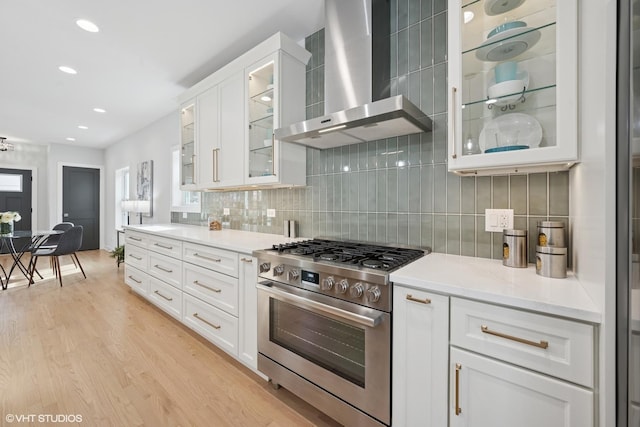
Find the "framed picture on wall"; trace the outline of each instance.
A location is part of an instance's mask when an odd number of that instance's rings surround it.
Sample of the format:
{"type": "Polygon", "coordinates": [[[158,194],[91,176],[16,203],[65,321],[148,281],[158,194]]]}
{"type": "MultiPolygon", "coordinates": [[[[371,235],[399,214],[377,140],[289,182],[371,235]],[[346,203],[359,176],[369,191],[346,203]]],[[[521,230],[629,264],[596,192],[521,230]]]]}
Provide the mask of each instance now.
{"type": "Polygon", "coordinates": [[[153,185],[153,160],[147,160],[138,164],[137,169],[137,199],[148,202],[148,213],[143,213],[144,216],[152,217],[153,185]]]}

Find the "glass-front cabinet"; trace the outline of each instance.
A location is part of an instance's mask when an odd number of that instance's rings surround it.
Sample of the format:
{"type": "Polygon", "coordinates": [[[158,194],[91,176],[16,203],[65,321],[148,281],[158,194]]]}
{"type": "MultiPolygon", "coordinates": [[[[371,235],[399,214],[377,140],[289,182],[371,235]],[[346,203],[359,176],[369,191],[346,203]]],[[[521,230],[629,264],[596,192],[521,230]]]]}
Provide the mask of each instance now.
{"type": "Polygon", "coordinates": [[[449,95],[448,164],[449,170],[461,174],[487,174],[569,169],[578,160],[577,121],[577,49],[577,0],[455,0],[449,2],[449,95]]]}
{"type": "Polygon", "coordinates": [[[274,175],[274,140],[273,136],[274,122],[277,123],[277,117],[274,108],[277,104],[277,93],[274,89],[275,79],[275,61],[270,58],[263,64],[256,64],[257,68],[248,70],[248,93],[249,97],[248,114],[249,129],[248,144],[248,178],[274,175]]]}
{"type": "Polygon", "coordinates": [[[196,103],[194,99],[182,105],[180,112],[181,138],[180,184],[182,190],[193,190],[197,188],[196,167],[196,159],[197,155],[196,146],[196,103]]]}

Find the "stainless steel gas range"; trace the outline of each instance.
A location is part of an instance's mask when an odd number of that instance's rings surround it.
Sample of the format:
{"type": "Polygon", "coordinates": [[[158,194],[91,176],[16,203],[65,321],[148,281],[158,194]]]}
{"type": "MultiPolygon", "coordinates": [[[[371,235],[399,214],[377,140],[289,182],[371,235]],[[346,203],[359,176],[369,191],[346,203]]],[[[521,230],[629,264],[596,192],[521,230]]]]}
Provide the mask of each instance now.
{"type": "Polygon", "coordinates": [[[380,246],[363,243],[315,239],[288,244],[253,252],[259,262],[258,305],[258,369],[268,376],[274,387],[283,386],[343,424],[350,426],[379,426],[391,424],[391,356],[392,290],[388,273],[430,252],[423,249],[380,246]]]}

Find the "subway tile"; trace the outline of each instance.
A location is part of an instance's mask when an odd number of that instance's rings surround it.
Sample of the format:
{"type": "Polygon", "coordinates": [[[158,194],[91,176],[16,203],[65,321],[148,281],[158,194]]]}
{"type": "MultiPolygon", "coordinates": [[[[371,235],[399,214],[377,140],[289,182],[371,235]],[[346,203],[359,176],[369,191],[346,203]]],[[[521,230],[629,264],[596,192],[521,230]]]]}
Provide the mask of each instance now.
{"type": "Polygon", "coordinates": [[[368,168],[371,170],[372,169],[377,169],[378,165],[377,150],[377,141],[372,141],[367,143],[368,168]]]}
{"type": "Polygon", "coordinates": [[[366,143],[360,143],[362,144],[357,144],[358,156],[358,170],[360,171],[364,171],[368,169],[368,154],[367,156],[368,144],[366,143]]]}
{"type": "Polygon", "coordinates": [[[432,117],[433,123],[433,147],[434,151],[433,155],[434,163],[446,163],[447,161],[448,150],[447,131],[447,114],[439,114],[432,117]]]}
{"type": "Polygon", "coordinates": [[[434,213],[446,213],[446,209],[447,181],[447,169],[446,165],[434,165],[434,213]]]}
{"type": "Polygon", "coordinates": [[[502,233],[492,232],[492,259],[502,260],[503,258],[502,253],[503,255],[503,237],[502,233]]]}
{"type": "Polygon", "coordinates": [[[424,132],[420,134],[421,146],[421,164],[425,165],[426,164],[430,164],[434,163],[433,160],[433,151],[434,153],[433,144],[433,132],[424,132]]]}
{"type": "Polygon", "coordinates": [[[350,212],[348,216],[349,229],[348,238],[351,240],[358,240],[359,230],[359,225],[358,220],[359,214],[354,212],[350,212]]]}
{"type": "Polygon", "coordinates": [[[434,108],[434,71],[432,67],[428,68],[424,68],[420,71],[421,81],[421,100],[419,104],[422,110],[425,114],[429,115],[433,114],[434,108]]]}
{"type": "Polygon", "coordinates": [[[387,161],[387,167],[392,168],[397,166],[398,156],[398,137],[387,138],[387,155],[386,153],[387,161]]]}
{"type": "Polygon", "coordinates": [[[398,222],[397,233],[397,244],[408,245],[409,243],[409,214],[397,214],[398,222]]]}
{"type": "Polygon", "coordinates": [[[400,73],[397,79],[397,88],[396,95],[402,95],[408,98],[408,75],[404,74],[400,76],[400,73]]]}
{"type": "Polygon", "coordinates": [[[318,46],[317,65],[322,67],[323,65],[324,67],[325,53],[325,30],[323,27],[322,29],[318,31],[318,42],[319,40],[318,46]]]}
{"type": "MultiPolygon", "coordinates": [[[[305,105],[307,106],[311,105],[313,103],[312,98],[311,98],[314,91],[313,90],[313,74],[312,70],[310,70],[306,72],[306,78],[305,82],[306,88],[305,94],[306,92],[305,105]]],[[[310,118],[308,113],[306,117],[310,118]]]]}
{"type": "Polygon", "coordinates": [[[392,34],[398,31],[398,0],[390,0],[390,31],[392,34]]]}
{"type": "Polygon", "coordinates": [[[421,55],[420,32],[420,25],[416,24],[417,25],[411,25],[408,30],[408,71],[411,72],[417,71],[421,65],[421,55]]]}
{"type": "Polygon", "coordinates": [[[349,211],[354,212],[358,210],[359,201],[358,197],[359,191],[359,185],[358,174],[354,172],[350,172],[344,175],[349,177],[348,182],[349,187],[348,188],[349,207],[349,211]]]}
{"type": "Polygon", "coordinates": [[[408,14],[409,4],[408,0],[397,0],[397,8],[398,31],[402,30],[408,26],[408,14]]]}
{"type": "Polygon", "coordinates": [[[433,248],[433,214],[420,214],[420,246],[426,248],[433,248]]]}
{"type": "MultiPolygon", "coordinates": [[[[311,119],[315,117],[313,113],[313,107],[309,105],[305,109],[305,115],[306,119],[311,119]]],[[[310,164],[309,162],[308,164],[310,164]]]]}
{"type": "Polygon", "coordinates": [[[447,111],[447,63],[441,63],[433,66],[434,72],[434,114],[443,113],[447,111]]]}
{"type": "Polygon", "coordinates": [[[349,170],[353,172],[358,171],[359,164],[358,153],[358,146],[355,144],[353,144],[348,146],[349,150],[349,170]]]}
{"type": "Polygon", "coordinates": [[[424,19],[432,16],[433,14],[432,4],[432,0],[421,0],[421,18],[424,19]]]}
{"type": "Polygon", "coordinates": [[[349,185],[350,185],[349,178],[349,173],[340,173],[341,188],[340,192],[341,196],[340,199],[340,203],[341,211],[349,211],[349,190],[350,192],[349,185]]]}
{"type": "Polygon", "coordinates": [[[406,136],[401,136],[397,138],[397,162],[398,167],[404,167],[409,165],[409,137],[405,135],[406,136]]]}
{"type": "Polygon", "coordinates": [[[421,55],[421,67],[424,68],[433,66],[434,62],[433,51],[433,21],[431,16],[420,23],[421,55]]]}
{"type": "Polygon", "coordinates": [[[398,213],[407,213],[409,209],[409,169],[406,167],[401,167],[397,169],[397,193],[398,213]]]}
{"type": "Polygon", "coordinates": [[[377,199],[378,195],[377,190],[377,177],[375,171],[368,171],[367,174],[367,209],[365,209],[369,212],[377,212],[377,199]]]}
{"type": "Polygon", "coordinates": [[[326,201],[325,210],[330,211],[335,211],[335,196],[334,191],[335,187],[334,183],[335,175],[330,174],[326,176],[326,201]]]}
{"type": "Polygon", "coordinates": [[[400,30],[397,34],[397,46],[398,68],[397,73],[398,77],[403,76],[407,74],[409,69],[409,43],[408,38],[409,36],[407,28],[400,30]]]}
{"type": "Polygon", "coordinates": [[[408,21],[409,25],[415,24],[419,22],[421,18],[421,0],[409,0],[408,11],[408,21]]]}
{"type": "Polygon", "coordinates": [[[368,215],[363,212],[357,214],[356,219],[358,227],[358,231],[357,240],[362,241],[367,241],[368,237],[368,215]]]}
{"type": "Polygon", "coordinates": [[[461,213],[466,214],[471,214],[475,213],[476,185],[476,177],[461,177],[461,213]]]}
{"type": "Polygon", "coordinates": [[[508,176],[493,176],[492,179],[492,194],[493,192],[492,208],[497,209],[509,209],[509,196],[508,187],[509,183],[508,176]]]}
{"type": "Polygon", "coordinates": [[[525,216],[514,216],[514,224],[513,229],[518,230],[528,230],[528,218],[525,216]]]}
{"type": "Polygon", "coordinates": [[[510,208],[514,210],[514,215],[527,215],[527,175],[511,175],[509,178],[510,183],[509,187],[510,197],[510,208]]]}
{"type": "Polygon", "coordinates": [[[410,214],[407,216],[408,226],[408,244],[416,247],[421,246],[421,215],[417,214],[410,214]]]}
{"type": "Polygon", "coordinates": [[[459,176],[452,173],[447,173],[447,213],[460,213],[460,196],[461,192],[460,188],[461,184],[459,176]]]}
{"type": "Polygon", "coordinates": [[[328,150],[319,150],[319,165],[318,172],[321,174],[325,174],[328,172],[327,161],[328,154],[328,150]]]}
{"type": "Polygon", "coordinates": [[[398,168],[390,168],[387,172],[387,212],[393,213],[398,212],[398,168]]]}
{"type": "Polygon", "coordinates": [[[420,71],[413,71],[408,76],[408,80],[407,97],[413,104],[419,105],[421,101],[421,75],[420,71]]]}
{"type": "Polygon", "coordinates": [[[433,251],[440,253],[446,253],[446,249],[447,223],[447,215],[433,215],[433,251]]]}
{"type": "Polygon", "coordinates": [[[387,212],[387,170],[377,170],[377,212],[387,212]]]}
{"type": "Polygon", "coordinates": [[[547,173],[529,174],[529,215],[538,215],[547,216],[547,173]]]}
{"type": "Polygon", "coordinates": [[[485,215],[480,215],[476,217],[476,256],[483,258],[491,258],[491,233],[485,231],[485,215]]]}
{"type": "Polygon", "coordinates": [[[569,215],[569,173],[565,171],[561,172],[549,173],[549,215],[565,216],[569,215]]]}
{"type": "Polygon", "coordinates": [[[446,61],[447,57],[447,12],[433,16],[433,42],[434,50],[433,54],[434,60],[434,64],[438,64],[446,61]]]}
{"type": "Polygon", "coordinates": [[[447,0],[433,0],[433,11],[434,15],[444,11],[447,10],[447,0]]]}
{"type": "Polygon", "coordinates": [[[434,209],[433,208],[433,200],[434,178],[434,165],[423,165],[420,169],[420,209],[422,213],[432,213],[434,209]]]}
{"type": "Polygon", "coordinates": [[[377,159],[377,167],[380,168],[386,168],[387,166],[387,141],[388,140],[384,139],[383,140],[379,140],[377,143],[376,153],[377,159]]]}
{"type": "Polygon", "coordinates": [[[408,212],[413,213],[420,213],[420,209],[421,203],[420,199],[421,193],[421,167],[411,167],[407,170],[409,171],[408,182],[408,212]]]}
{"type": "Polygon", "coordinates": [[[359,182],[358,201],[359,199],[358,210],[360,212],[367,212],[368,206],[368,199],[369,197],[367,193],[368,188],[368,184],[367,180],[368,176],[366,171],[362,171],[357,173],[359,182]]]}
{"type": "Polygon", "coordinates": [[[387,242],[391,244],[399,243],[398,240],[398,219],[399,215],[396,213],[389,213],[387,216],[387,242]]]}
{"type": "Polygon", "coordinates": [[[447,231],[446,235],[447,245],[446,253],[450,254],[461,255],[461,217],[458,215],[447,215],[447,231]]]}
{"type": "Polygon", "coordinates": [[[390,91],[390,96],[395,96],[399,94],[398,89],[398,79],[396,76],[395,78],[391,78],[389,85],[390,86],[389,93],[390,91]]]}
{"type": "Polygon", "coordinates": [[[316,92],[316,96],[318,103],[318,108],[316,113],[316,117],[320,117],[320,116],[324,115],[324,98],[325,78],[324,65],[323,65],[319,67],[318,66],[316,74],[317,79],[315,87],[316,92]]]}
{"type": "Polygon", "coordinates": [[[377,213],[376,216],[376,241],[381,242],[388,242],[387,235],[387,228],[388,224],[387,219],[387,213],[377,213]]]}
{"type": "Polygon", "coordinates": [[[421,134],[417,133],[418,134],[413,134],[408,137],[407,162],[408,166],[417,166],[421,164],[421,134]]]}
{"type": "Polygon", "coordinates": [[[374,242],[378,241],[376,237],[377,214],[373,213],[369,213],[367,216],[367,238],[366,240],[370,242],[374,242]]]}
{"type": "Polygon", "coordinates": [[[476,236],[476,219],[474,215],[461,215],[460,248],[460,254],[464,256],[475,256],[476,250],[476,246],[475,242],[476,236]]]}

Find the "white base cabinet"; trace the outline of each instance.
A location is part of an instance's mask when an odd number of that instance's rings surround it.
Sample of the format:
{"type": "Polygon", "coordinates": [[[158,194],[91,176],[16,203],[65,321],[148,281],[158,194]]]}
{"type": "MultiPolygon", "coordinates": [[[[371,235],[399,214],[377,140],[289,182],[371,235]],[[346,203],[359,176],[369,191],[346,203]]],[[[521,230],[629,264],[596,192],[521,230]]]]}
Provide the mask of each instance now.
{"type": "Polygon", "coordinates": [[[239,294],[240,300],[239,331],[239,360],[257,372],[257,313],[258,309],[257,304],[257,290],[256,286],[257,278],[257,259],[245,254],[240,254],[240,274],[239,281],[241,290],[239,294]]]}
{"type": "Polygon", "coordinates": [[[451,413],[450,427],[482,427],[505,426],[532,427],[585,427],[594,425],[594,397],[592,391],[556,379],[462,350],[452,347],[450,368],[451,378],[451,395],[450,399],[451,413]]]}
{"type": "Polygon", "coordinates": [[[394,286],[393,309],[394,316],[393,331],[392,402],[392,425],[397,426],[446,426],[448,410],[447,402],[448,360],[449,298],[445,296],[394,286]]]}

